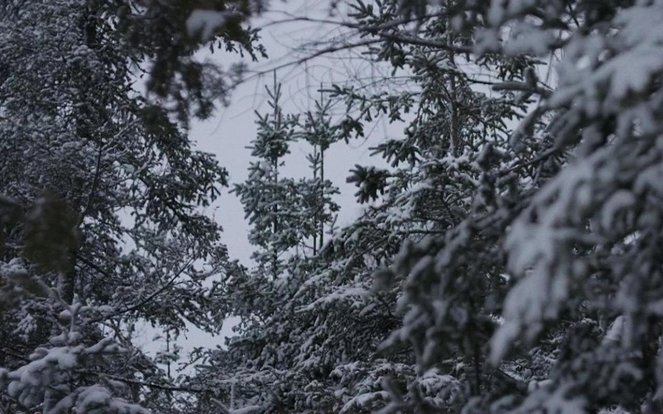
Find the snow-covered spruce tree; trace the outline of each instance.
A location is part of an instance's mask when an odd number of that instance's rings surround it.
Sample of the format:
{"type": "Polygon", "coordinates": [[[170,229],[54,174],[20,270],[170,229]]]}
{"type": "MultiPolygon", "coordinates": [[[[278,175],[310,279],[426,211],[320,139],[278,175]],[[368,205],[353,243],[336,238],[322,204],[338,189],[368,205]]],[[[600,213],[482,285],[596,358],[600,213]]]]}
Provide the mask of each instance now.
{"type": "MultiPolygon", "coordinates": [[[[404,279],[404,295],[399,307],[407,313],[393,338],[408,340],[416,353],[421,376],[436,371],[453,374],[447,365],[447,349],[462,356],[473,337],[481,334],[490,345],[479,347],[478,369],[463,363],[462,370],[470,371],[464,383],[463,412],[594,412],[617,405],[631,412],[660,412],[660,363],[661,321],[658,306],[661,300],[661,144],[663,128],[661,117],[662,32],[655,22],[663,18],[663,4],[659,1],[614,2],[498,1],[433,3],[405,1],[398,10],[428,21],[443,13],[453,22],[449,30],[440,29],[432,39],[408,32],[376,31],[380,37],[397,42],[426,45],[433,50],[464,52],[469,60],[552,58],[556,81],[552,90],[541,81],[535,68],[524,71],[521,79],[507,79],[499,70],[492,72],[495,90],[531,99],[520,125],[510,135],[509,145],[475,164],[484,171],[480,184],[466,195],[472,206],[440,236],[404,245],[388,276],[404,279]],[[470,35],[464,44],[439,40],[447,34],[467,31],[470,35]],[[473,369],[483,373],[474,383],[473,369]]],[[[391,410],[426,410],[426,401],[406,402],[409,392],[393,390],[391,410]]]]}
{"type": "Polygon", "coordinates": [[[300,126],[298,138],[310,144],[313,149],[312,153],[307,154],[307,160],[313,176],[309,179],[300,180],[298,192],[303,200],[308,217],[312,217],[311,227],[308,231],[312,240],[312,257],[318,254],[324,245],[325,235],[333,233],[333,227],[338,206],[332,199],[333,195],[337,194],[338,190],[331,181],[325,178],[325,153],[331,145],[343,139],[346,135],[341,126],[333,121],[332,114],[332,100],[324,98],[324,91],[320,91],[320,99],[314,102],[315,110],[304,113],[304,122],[300,126]]]}
{"type": "Polygon", "coordinates": [[[250,163],[248,179],[236,185],[233,190],[239,197],[250,224],[249,240],[256,248],[252,256],[255,266],[251,269],[236,274],[225,282],[224,295],[233,301],[229,311],[242,319],[236,331],[240,334],[229,346],[229,351],[218,350],[209,355],[209,365],[196,376],[197,381],[210,381],[227,395],[222,402],[207,403],[210,413],[218,409],[217,404],[225,404],[230,408],[254,408],[261,413],[264,400],[254,389],[256,383],[274,383],[273,373],[268,373],[267,379],[262,367],[254,360],[278,346],[278,337],[269,335],[267,327],[276,314],[286,312],[283,303],[291,288],[293,256],[307,248],[306,241],[311,220],[309,213],[304,211],[296,180],[282,173],[283,168],[296,134],[297,118],[284,113],[281,106],[282,89],[274,73],[274,84],[272,88],[265,87],[268,98],[269,111],[263,114],[256,112],[257,135],[250,145],[251,153],[255,160],[250,163]]]}
{"type": "MultiPolygon", "coordinates": [[[[132,89],[132,72],[144,58],[156,57],[165,50],[146,51],[157,33],[145,31],[145,38],[135,39],[131,35],[143,19],[186,19],[188,15],[158,14],[158,6],[71,0],[41,1],[4,2],[0,7],[0,175],[3,245],[0,269],[2,300],[0,354],[0,402],[6,412],[76,413],[116,413],[171,412],[185,402],[172,392],[184,388],[172,385],[153,361],[134,345],[133,323],[143,320],[177,334],[187,321],[209,332],[217,328],[215,299],[202,284],[208,274],[222,271],[226,260],[225,248],[219,243],[219,227],[196,210],[218,196],[218,186],[224,184],[226,175],[210,155],[192,150],[185,133],[170,119],[168,110],[149,103],[132,89]],[[214,264],[201,268],[201,260],[214,264]]],[[[178,26],[169,34],[185,40],[188,48],[170,49],[170,58],[195,66],[188,55],[199,42],[197,33],[178,26]]],[[[210,105],[211,95],[196,96],[194,84],[189,95],[176,97],[172,88],[162,93],[180,103],[180,114],[188,115],[189,103],[210,105]]],[[[190,82],[199,82],[202,72],[190,73],[185,83],[178,74],[186,65],[180,65],[171,73],[173,79],[152,77],[154,84],[181,79],[179,92],[185,94],[190,82]]],[[[180,12],[193,10],[180,5],[180,12]]]]}
{"type": "MultiPolygon", "coordinates": [[[[330,395],[328,381],[324,386],[310,382],[315,378],[326,379],[328,372],[317,349],[313,353],[302,344],[313,341],[311,327],[315,325],[315,315],[309,312],[302,313],[300,307],[310,302],[311,294],[305,286],[314,273],[325,266],[320,254],[320,244],[332,226],[338,207],[332,197],[339,191],[324,177],[323,166],[324,149],[342,138],[341,129],[333,122],[328,104],[318,101],[315,110],[298,117],[286,116],[280,108],[280,86],[275,86],[269,93],[272,112],[258,116],[258,135],[252,144],[253,154],[259,159],[251,164],[249,179],[235,188],[241,199],[252,224],[250,238],[257,248],[254,258],[256,266],[241,277],[233,277],[227,283],[225,293],[235,304],[231,312],[243,318],[236,336],[230,342],[227,349],[209,353],[207,367],[200,370],[196,379],[202,383],[210,382],[226,393],[223,403],[227,408],[259,412],[295,412],[325,410],[332,407],[326,403],[330,395]],[[284,176],[279,168],[286,162],[288,147],[296,141],[313,145],[315,152],[309,156],[311,176],[296,179],[284,176]]],[[[219,407],[212,402],[209,409],[212,413],[219,407]]],[[[315,282],[307,286],[315,288],[315,282]]]]}
{"type": "Polygon", "coordinates": [[[305,237],[301,233],[301,221],[305,218],[296,201],[295,180],[279,174],[281,168],[285,162],[285,157],[290,151],[289,147],[293,140],[297,121],[295,117],[283,113],[280,102],[282,92],[280,84],[275,84],[272,89],[266,88],[272,112],[262,115],[256,112],[258,129],[256,138],[251,144],[251,155],[258,159],[249,165],[249,177],[244,183],[236,184],[234,190],[242,203],[248,220],[252,227],[249,234],[250,242],[260,248],[254,253],[253,258],[265,276],[274,279],[279,275],[283,267],[286,252],[302,243],[305,237]]]}

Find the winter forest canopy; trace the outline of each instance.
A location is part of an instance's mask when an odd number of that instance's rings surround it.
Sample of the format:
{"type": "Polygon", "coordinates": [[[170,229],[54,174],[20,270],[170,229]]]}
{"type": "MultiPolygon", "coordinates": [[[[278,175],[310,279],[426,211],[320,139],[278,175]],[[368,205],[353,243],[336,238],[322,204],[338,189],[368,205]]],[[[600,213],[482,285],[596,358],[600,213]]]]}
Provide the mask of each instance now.
{"type": "Polygon", "coordinates": [[[84,414],[343,413],[663,413],[663,0],[338,0],[325,4],[322,17],[283,13],[278,24],[311,23],[337,29],[332,36],[311,39],[286,61],[270,65],[270,49],[261,36],[263,16],[287,3],[253,0],[3,0],[0,7],[0,413],[84,414]],[[266,87],[267,110],[255,111],[256,134],[244,143],[250,150],[246,178],[238,181],[212,154],[198,150],[190,135],[191,124],[215,116],[217,108],[233,104],[233,89],[256,78],[266,87]],[[369,78],[353,77],[310,89],[308,110],[290,111],[279,75],[253,69],[257,61],[272,69],[301,66],[325,55],[335,55],[340,67],[356,58],[371,69],[369,78]],[[227,194],[241,201],[250,231],[251,261],[246,264],[230,254],[222,228],[206,208],[216,202],[222,217],[227,194]],[[353,143],[372,134],[371,162],[349,168],[344,184],[329,174],[331,146],[351,153],[353,143]],[[188,354],[178,350],[191,326],[213,336],[231,316],[239,321],[223,347],[206,340],[188,354]],[[354,186],[353,206],[362,212],[350,223],[338,224],[340,186],[354,186]],[[308,147],[303,176],[292,176],[285,167],[295,145],[308,147]],[[148,349],[140,323],[166,339],[166,349],[148,349]],[[375,122],[389,123],[398,133],[383,136],[375,122]]]}

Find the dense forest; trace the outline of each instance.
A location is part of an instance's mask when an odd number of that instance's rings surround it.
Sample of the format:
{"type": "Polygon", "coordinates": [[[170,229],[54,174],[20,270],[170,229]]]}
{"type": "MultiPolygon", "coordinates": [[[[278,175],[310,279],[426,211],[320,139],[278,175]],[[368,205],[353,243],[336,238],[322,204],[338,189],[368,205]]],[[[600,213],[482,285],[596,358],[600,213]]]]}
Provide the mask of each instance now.
{"type": "Polygon", "coordinates": [[[323,41],[286,64],[296,66],[323,55],[351,49],[367,63],[389,69],[369,84],[345,81],[319,88],[306,111],[288,111],[279,77],[267,83],[268,110],[255,112],[257,135],[245,143],[251,150],[247,179],[235,183],[213,154],[198,150],[190,135],[190,123],[215,116],[218,106],[232,105],[234,88],[246,81],[253,63],[269,61],[270,51],[261,38],[260,18],[278,2],[251,0],[7,0],[0,1],[0,413],[84,414],[415,413],[663,413],[663,0],[338,0],[327,3],[328,17],[287,16],[291,20],[340,27],[347,36],[323,41]],[[346,172],[361,213],[352,223],[339,225],[339,184],[328,175],[330,147],[348,146],[370,133],[378,119],[400,127],[399,137],[383,137],[371,151],[375,161],[346,172]],[[250,228],[251,263],[242,263],[228,252],[221,226],[206,211],[224,191],[240,199],[250,228]],[[239,321],[223,347],[200,342],[189,356],[176,351],[190,326],[213,336],[231,316],[239,321]],[[302,143],[309,149],[305,176],[290,176],[286,168],[292,148],[302,143]],[[156,352],[145,348],[140,323],[168,338],[168,350],[156,352]],[[210,62],[203,53],[226,57],[210,62]]]}

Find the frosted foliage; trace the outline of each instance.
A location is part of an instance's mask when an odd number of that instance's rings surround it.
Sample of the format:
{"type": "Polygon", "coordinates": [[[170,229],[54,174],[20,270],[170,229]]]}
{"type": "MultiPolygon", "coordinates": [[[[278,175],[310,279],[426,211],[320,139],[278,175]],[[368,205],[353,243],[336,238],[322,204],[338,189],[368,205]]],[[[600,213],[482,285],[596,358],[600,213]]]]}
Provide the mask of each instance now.
{"type": "Polygon", "coordinates": [[[338,413],[345,414],[353,412],[353,410],[362,409],[364,410],[369,409],[375,405],[381,405],[382,402],[388,399],[388,392],[381,390],[377,391],[362,393],[358,395],[351,398],[341,409],[338,413]]]}
{"type": "MultiPolygon", "coordinates": [[[[556,316],[560,304],[567,298],[569,279],[573,271],[572,261],[565,256],[560,256],[556,253],[580,235],[575,231],[573,219],[567,212],[587,212],[592,206],[588,198],[595,185],[597,189],[605,188],[601,182],[596,182],[596,165],[589,160],[584,161],[568,167],[537,194],[531,206],[540,206],[536,224],[523,219],[514,221],[504,245],[510,252],[509,267],[513,273],[527,275],[509,293],[506,300],[504,315],[506,321],[499,329],[493,341],[493,358],[499,359],[504,353],[504,343],[515,339],[520,333],[513,323],[520,323],[531,328],[528,338],[533,338],[538,332],[539,323],[547,317],[552,318],[556,316]]],[[[616,173],[616,169],[610,167],[611,172],[616,173]]],[[[521,217],[532,216],[529,212],[521,217]]],[[[615,177],[604,177],[609,180],[615,177]]]]}
{"type": "MultiPolygon", "coordinates": [[[[190,403],[173,395],[172,377],[134,343],[146,343],[132,327],[139,321],[176,336],[190,325],[210,332],[218,330],[219,304],[204,279],[222,273],[227,251],[219,241],[220,227],[200,209],[210,204],[225,183],[226,174],[211,155],[195,150],[175,112],[191,114],[196,110],[183,101],[194,100],[204,106],[210,95],[211,72],[191,58],[201,43],[186,33],[186,18],[199,2],[160,2],[53,0],[3,1],[0,6],[0,195],[0,361],[1,370],[0,411],[38,413],[147,413],[140,403],[161,414],[185,409],[190,403]],[[156,88],[161,81],[160,96],[172,96],[158,104],[137,89],[156,88]],[[137,87],[136,73],[151,68],[155,70],[137,87]]],[[[241,33],[238,20],[226,23],[241,33]]],[[[219,2],[205,2],[205,7],[220,8],[219,2]]],[[[249,47],[252,40],[243,37],[242,43],[249,47]]],[[[218,39],[227,38],[217,30],[218,39]]]]}
{"type": "Polygon", "coordinates": [[[581,413],[586,412],[586,403],[583,397],[568,398],[569,387],[562,386],[557,388],[553,393],[546,389],[542,389],[532,392],[523,405],[519,409],[514,411],[514,413],[523,414],[535,412],[556,413],[564,414],[581,413]]]}
{"type": "Polygon", "coordinates": [[[431,369],[426,372],[415,380],[413,386],[418,388],[418,392],[422,395],[426,404],[435,409],[443,410],[452,407],[458,407],[465,402],[466,394],[462,384],[459,380],[450,375],[442,375],[436,369],[431,369]]]}
{"type": "MultiPolygon", "coordinates": [[[[376,272],[376,285],[383,289],[396,283],[401,290],[395,303],[402,322],[382,344],[383,350],[409,346],[416,361],[416,377],[407,391],[390,387],[390,407],[407,407],[407,397],[413,397],[416,412],[436,404],[416,398],[415,386],[433,367],[461,384],[465,393],[454,408],[471,413],[540,412],[660,412],[663,407],[661,332],[663,277],[661,265],[662,250],[663,104],[663,2],[499,0],[486,2],[438,2],[427,11],[453,14],[442,30],[422,24],[412,41],[437,58],[429,64],[399,33],[384,47],[397,49],[389,57],[404,66],[412,64],[422,84],[421,97],[443,96],[445,105],[433,110],[430,106],[404,131],[405,139],[380,145],[378,152],[391,162],[391,169],[357,168],[352,178],[364,200],[379,198],[385,213],[382,228],[402,226],[425,236],[407,235],[385,269],[376,272]],[[434,70],[438,63],[463,74],[457,78],[434,70]],[[486,82],[494,88],[489,97],[479,98],[486,82]],[[416,220],[422,205],[428,220],[416,220]],[[455,102],[462,108],[462,116],[453,111],[455,102]]],[[[363,18],[384,26],[385,15],[358,8],[363,18]]],[[[454,389],[453,381],[440,381],[439,396],[454,389]]],[[[399,2],[415,8],[422,2],[399,2]]]]}
{"type": "Polygon", "coordinates": [[[510,27],[509,40],[504,45],[504,51],[509,54],[513,55],[517,55],[529,53],[536,56],[543,56],[547,55],[551,47],[556,41],[554,34],[549,31],[543,31],[530,24],[522,22],[518,22],[510,27]]]}
{"type": "MultiPolygon", "coordinates": [[[[663,70],[663,53],[660,46],[663,41],[663,30],[659,23],[663,13],[663,1],[640,2],[635,6],[619,12],[612,22],[617,29],[612,35],[602,36],[598,34],[574,37],[567,47],[565,56],[559,65],[560,87],[550,99],[551,106],[563,105],[573,101],[579,111],[584,112],[591,117],[601,114],[614,113],[621,108],[628,108],[628,113],[622,115],[625,122],[632,121],[634,117],[639,118],[643,128],[651,127],[656,128],[646,107],[626,101],[630,97],[642,93],[663,70]],[[606,57],[605,50],[613,45],[618,48],[606,57]]],[[[649,111],[655,109],[650,106],[649,111]]]]}
{"type": "Polygon", "coordinates": [[[75,345],[80,335],[73,330],[57,337],[51,338],[52,343],[68,342],[67,346],[56,346],[49,348],[38,348],[29,357],[30,362],[12,371],[6,370],[0,371],[0,383],[6,386],[8,395],[15,399],[24,407],[32,407],[43,406],[43,414],[55,414],[73,412],[84,414],[112,413],[117,414],[147,414],[149,411],[139,406],[113,396],[110,390],[100,385],[72,387],[70,381],[78,371],[84,369],[90,360],[107,355],[112,355],[122,352],[122,348],[109,339],[104,339],[92,346],[75,345]]]}
{"type": "MultiPolygon", "coordinates": [[[[645,93],[663,72],[663,31],[659,23],[663,17],[663,1],[641,3],[618,13],[613,20],[616,30],[606,38],[597,35],[577,36],[570,41],[564,58],[559,65],[560,86],[550,98],[550,106],[571,105],[573,109],[560,116],[558,127],[562,134],[571,127],[562,123],[582,116],[590,118],[615,114],[618,137],[610,138],[611,144],[590,153],[582,146],[577,151],[577,158],[536,194],[527,210],[512,224],[505,246],[509,253],[509,269],[513,274],[525,276],[510,293],[505,304],[505,322],[493,340],[493,357],[498,360],[505,352],[504,346],[520,335],[523,326],[527,338],[532,338],[539,332],[543,320],[556,317],[560,306],[568,298],[572,284],[586,275],[587,259],[561,253],[578,244],[604,243],[640,229],[646,232],[646,227],[659,221],[652,215],[634,217],[635,200],[646,200],[650,194],[660,194],[660,184],[650,181],[652,171],[660,169],[661,153],[661,123],[655,119],[661,100],[661,92],[645,93]],[[605,57],[607,43],[618,45],[619,50],[605,57]]],[[[591,127],[587,129],[587,140],[592,139],[591,127]]],[[[621,303],[617,307],[628,308],[633,304],[621,303]]]]}
{"type": "Polygon", "coordinates": [[[128,403],[124,400],[112,397],[108,389],[97,385],[96,386],[84,387],[80,389],[76,396],[73,408],[77,413],[100,414],[108,413],[117,414],[148,414],[149,411],[137,405],[128,403]]]}
{"type": "Polygon", "coordinates": [[[126,400],[112,397],[108,389],[99,385],[78,388],[71,394],[59,402],[51,409],[44,411],[44,414],[54,414],[67,413],[71,412],[84,414],[150,414],[150,411],[135,404],[128,403],[126,400]]]}

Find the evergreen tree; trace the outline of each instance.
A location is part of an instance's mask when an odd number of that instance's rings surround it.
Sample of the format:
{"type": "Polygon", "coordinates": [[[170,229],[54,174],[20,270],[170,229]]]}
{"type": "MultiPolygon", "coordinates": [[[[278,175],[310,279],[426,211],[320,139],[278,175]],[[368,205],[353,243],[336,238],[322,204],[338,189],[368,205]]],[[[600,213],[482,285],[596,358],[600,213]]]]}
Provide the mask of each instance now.
{"type": "MultiPolygon", "coordinates": [[[[0,186],[3,192],[2,221],[3,245],[0,268],[2,299],[0,355],[0,403],[7,412],[80,413],[108,412],[113,413],[174,412],[188,402],[175,392],[187,388],[174,385],[152,359],[135,345],[134,325],[140,321],[178,335],[188,322],[211,333],[217,329],[217,300],[203,282],[210,275],[224,272],[227,260],[225,247],[219,242],[219,226],[198,211],[217,197],[227,175],[210,154],[195,151],[182,128],[170,118],[168,109],[150,103],[132,88],[137,63],[146,57],[146,46],[158,33],[144,30],[145,38],[135,39],[128,33],[148,17],[170,19],[175,16],[156,12],[157,4],[141,6],[130,2],[38,1],[3,2],[0,17],[0,186]]],[[[194,64],[187,55],[201,41],[192,38],[186,49],[172,50],[170,57],[194,64]]],[[[197,100],[209,105],[211,96],[206,94],[197,100]]],[[[164,50],[154,50],[150,54],[160,55],[164,50]]],[[[231,34],[224,39],[232,44],[231,34]]]]}
{"type": "Polygon", "coordinates": [[[248,180],[244,183],[235,185],[234,191],[238,196],[244,206],[247,218],[252,227],[249,236],[250,242],[260,248],[253,256],[258,266],[264,267],[263,272],[266,276],[277,277],[282,268],[285,253],[299,244],[302,240],[299,223],[303,217],[297,203],[292,196],[295,192],[295,181],[278,173],[284,162],[284,157],[290,152],[289,147],[294,138],[294,129],[297,121],[294,117],[283,114],[280,104],[281,94],[281,85],[275,84],[273,90],[267,89],[272,114],[261,115],[256,112],[258,128],[257,138],[251,145],[251,155],[258,159],[250,163],[248,180]]]}
{"type": "Polygon", "coordinates": [[[312,255],[315,256],[324,246],[325,234],[333,232],[334,214],[339,209],[331,197],[339,192],[331,181],[325,178],[325,153],[331,145],[343,139],[344,134],[340,126],[332,121],[331,109],[332,101],[324,98],[324,92],[321,85],[320,100],[314,102],[315,111],[309,111],[304,114],[305,119],[300,132],[301,138],[312,146],[313,152],[306,155],[309,163],[309,168],[312,172],[312,179],[300,181],[300,188],[298,192],[304,198],[306,216],[312,218],[309,233],[312,239],[312,255]],[[330,225],[326,232],[325,225],[330,225]]]}
{"type": "MultiPolygon", "coordinates": [[[[483,331],[476,324],[483,318],[490,328],[483,334],[491,346],[482,348],[479,371],[491,376],[475,383],[468,377],[469,392],[463,412],[593,412],[617,405],[629,410],[658,411],[657,359],[660,321],[650,305],[656,302],[658,209],[647,201],[658,190],[644,183],[660,162],[654,144],[660,137],[656,99],[659,93],[660,60],[647,57],[660,47],[658,30],[646,28],[646,22],[662,16],[659,2],[570,2],[518,2],[473,4],[450,2],[448,12],[457,32],[469,27],[473,36],[468,46],[436,41],[430,48],[476,53],[476,62],[493,57],[523,59],[562,55],[557,67],[557,86],[551,89],[540,81],[536,67],[526,68],[520,78],[510,79],[498,70],[495,90],[529,102],[524,119],[509,136],[509,144],[491,157],[483,183],[468,194],[481,209],[470,209],[443,235],[417,245],[405,244],[392,270],[406,280],[402,309],[408,311],[395,337],[409,340],[419,358],[419,370],[442,368],[449,339],[458,338],[462,344],[483,331]],[[479,293],[488,283],[488,297],[479,293]],[[626,67],[640,67],[636,74],[626,67]],[[482,313],[472,303],[485,307],[482,313]]],[[[441,9],[424,7],[411,9],[428,20],[441,9]]],[[[394,410],[402,406],[402,396],[394,392],[394,410]]],[[[425,409],[420,402],[410,409],[425,409]]]]}
{"type": "Polygon", "coordinates": [[[251,223],[250,240],[258,248],[254,256],[255,268],[229,280],[226,285],[225,295],[234,298],[235,307],[229,312],[243,317],[235,338],[230,341],[227,350],[218,350],[208,355],[208,367],[197,374],[196,380],[202,383],[210,381],[225,392],[225,407],[258,412],[286,412],[311,407],[316,410],[327,406],[321,401],[330,399],[326,388],[308,383],[312,375],[320,376],[321,367],[315,361],[320,358],[317,348],[315,354],[305,358],[300,347],[307,340],[308,329],[314,322],[310,313],[302,313],[300,308],[309,298],[308,288],[317,286],[308,280],[324,261],[319,254],[323,237],[333,224],[338,206],[333,199],[338,190],[324,176],[323,151],[340,138],[338,126],[332,122],[328,104],[319,101],[314,111],[305,114],[303,123],[296,117],[284,115],[280,106],[281,90],[278,84],[269,91],[271,113],[258,116],[258,135],[252,146],[253,154],[259,159],[251,163],[249,177],[246,182],[235,186],[251,223]],[[307,156],[311,169],[311,176],[297,179],[284,176],[278,169],[285,164],[290,145],[297,140],[314,146],[314,153],[307,156]],[[301,389],[306,386],[313,387],[316,401],[303,402],[301,389]]]}

